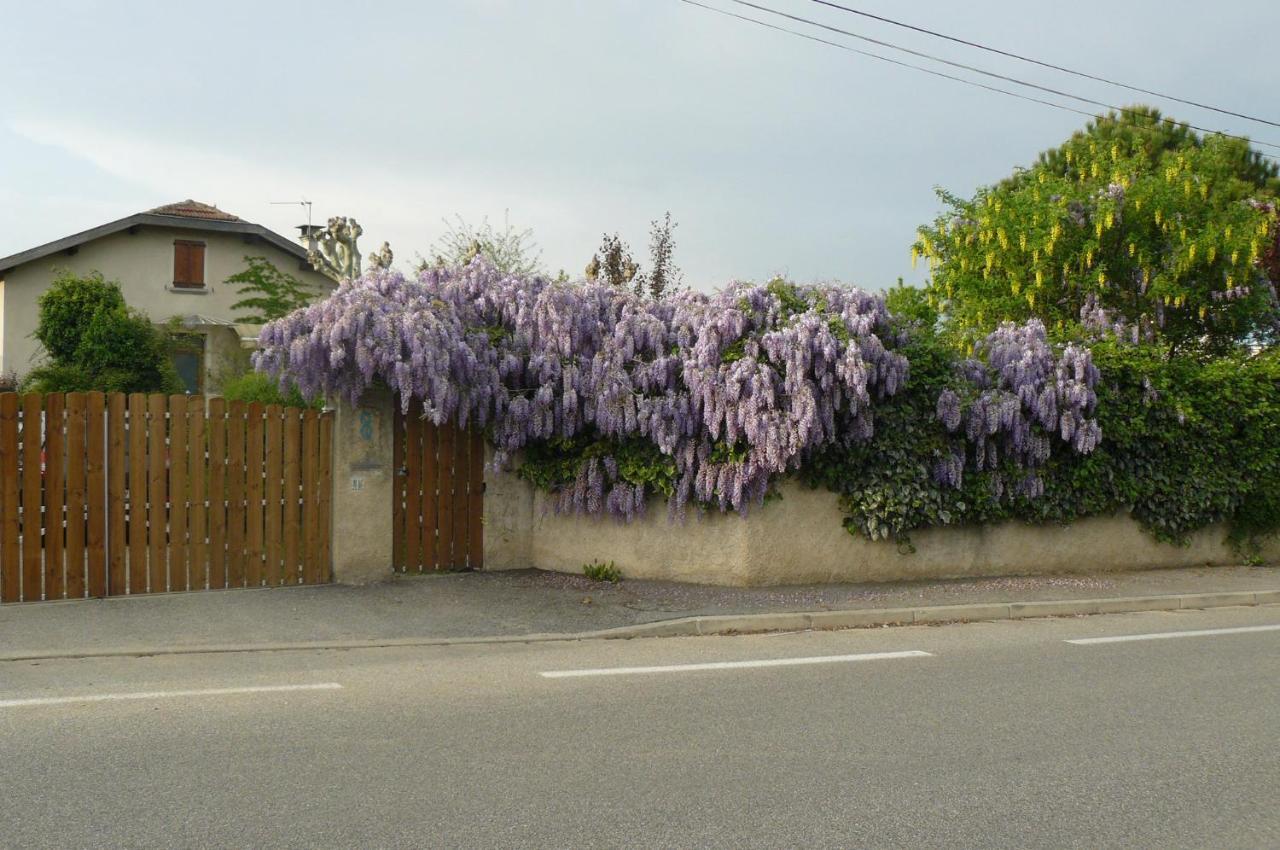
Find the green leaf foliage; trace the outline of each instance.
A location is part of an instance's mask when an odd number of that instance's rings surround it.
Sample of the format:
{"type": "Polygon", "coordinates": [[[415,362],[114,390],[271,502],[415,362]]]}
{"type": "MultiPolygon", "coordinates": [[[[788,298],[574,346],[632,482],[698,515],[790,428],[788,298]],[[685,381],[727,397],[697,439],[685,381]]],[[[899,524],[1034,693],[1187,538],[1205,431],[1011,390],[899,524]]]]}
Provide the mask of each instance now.
{"type": "Polygon", "coordinates": [[[323,398],[309,403],[293,385],[282,391],[277,381],[264,373],[249,371],[235,377],[224,379],[220,395],[228,401],[257,402],[267,405],[278,405],[294,407],[313,407],[318,410],[323,408],[323,398]]]}
{"type": "MultiPolygon", "coordinates": [[[[1280,350],[1256,354],[1235,353],[1207,361],[1184,355],[1170,359],[1151,347],[1103,343],[1092,350],[1102,376],[1098,389],[1102,443],[1092,454],[1056,453],[1041,472],[1046,492],[1037,498],[1020,497],[1007,490],[996,496],[991,472],[967,472],[959,489],[937,484],[930,472],[947,447],[949,437],[933,411],[942,389],[963,390],[955,375],[953,349],[929,334],[916,334],[906,347],[913,368],[907,389],[877,407],[876,434],[870,442],[831,447],[804,464],[799,477],[812,486],[829,488],[840,496],[849,532],[870,538],[908,541],[913,530],[950,525],[977,525],[1007,520],[1065,523],[1081,518],[1127,511],[1158,539],[1181,544],[1191,533],[1215,523],[1228,522],[1234,541],[1246,546],[1280,528],[1280,385],[1280,350]]],[[[994,472],[1010,477],[1012,469],[994,472]]]]}
{"type": "Polygon", "coordinates": [[[49,354],[49,361],[28,373],[23,385],[24,390],[40,392],[102,391],[109,392],[152,392],[175,393],[181,391],[181,384],[169,358],[168,336],[143,314],[126,306],[118,285],[93,272],[81,278],[63,272],[39,299],[40,316],[35,334],[49,354]]]}
{"type": "Polygon", "coordinates": [[[244,257],[247,264],[245,269],[227,278],[227,283],[238,286],[237,293],[244,297],[232,305],[232,310],[245,311],[237,318],[245,324],[263,324],[283,317],[308,304],[320,294],[318,288],[282,271],[264,257],[244,257]]]}

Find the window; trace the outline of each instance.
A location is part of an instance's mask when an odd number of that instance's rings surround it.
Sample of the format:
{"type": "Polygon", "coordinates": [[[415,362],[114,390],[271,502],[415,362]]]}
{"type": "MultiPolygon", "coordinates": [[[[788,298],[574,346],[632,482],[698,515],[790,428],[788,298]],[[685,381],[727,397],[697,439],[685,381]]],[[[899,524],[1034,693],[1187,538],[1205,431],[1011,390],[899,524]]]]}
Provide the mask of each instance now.
{"type": "Polygon", "coordinates": [[[203,388],[204,366],[204,338],[200,335],[185,335],[175,340],[172,351],[172,361],[185,393],[192,395],[202,394],[203,388]]]}
{"type": "Polygon", "coordinates": [[[177,239],[174,243],[174,263],[173,286],[183,288],[203,288],[205,284],[204,272],[205,260],[205,243],[177,239]]]}

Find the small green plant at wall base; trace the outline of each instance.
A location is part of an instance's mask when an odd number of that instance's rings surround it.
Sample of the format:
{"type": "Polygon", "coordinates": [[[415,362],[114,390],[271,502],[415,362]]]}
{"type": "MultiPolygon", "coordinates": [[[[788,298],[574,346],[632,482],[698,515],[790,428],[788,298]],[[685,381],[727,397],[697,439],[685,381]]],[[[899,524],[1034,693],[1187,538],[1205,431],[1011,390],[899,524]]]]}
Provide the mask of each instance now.
{"type": "Polygon", "coordinates": [[[583,565],[583,574],[588,578],[595,581],[615,583],[622,580],[621,572],[612,561],[600,563],[593,560],[590,564],[583,565]]]}

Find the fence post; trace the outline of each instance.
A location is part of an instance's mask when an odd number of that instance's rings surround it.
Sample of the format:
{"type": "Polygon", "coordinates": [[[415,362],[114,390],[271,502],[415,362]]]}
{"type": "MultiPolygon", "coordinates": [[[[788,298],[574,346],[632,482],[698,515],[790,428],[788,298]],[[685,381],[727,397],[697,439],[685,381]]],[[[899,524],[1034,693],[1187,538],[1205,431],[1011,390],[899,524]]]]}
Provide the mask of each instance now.
{"type": "Polygon", "coordinates": [[[355,406],[344,399],[337,403],[334,425],[332,493],[332,559],[333,581],[343,584],[363,584],[389,579],[393,574],[393,491],[395,472],[393,460],[394,434],[394,395],[387,389],[372,389],[364,394],[355,406]]]}

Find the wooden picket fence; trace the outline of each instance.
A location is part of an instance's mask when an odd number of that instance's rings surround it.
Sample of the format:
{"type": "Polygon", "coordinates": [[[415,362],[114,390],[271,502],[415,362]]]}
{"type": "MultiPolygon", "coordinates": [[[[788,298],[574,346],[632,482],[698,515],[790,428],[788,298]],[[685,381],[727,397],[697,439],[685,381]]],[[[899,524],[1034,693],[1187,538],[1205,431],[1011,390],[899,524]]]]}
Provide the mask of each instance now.
{"type": "Polygon", "coordinates": [[[483,540],[484,442],[480,432],[462,430],[452,425],[437,426],[414,415],[402,416],[397,405],[393,462],[398,473],[394,489],[394,566],[398,572],[424,572],[483,568],[483,540]]]}
{"type": "Polygon", "coordinates": [[[310,410],[196,397],[92,392],[42,395],[0,393],[0,602],[34,601],[206,589],[311,584],[330,580],[332,414],[310,410]]]}

